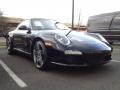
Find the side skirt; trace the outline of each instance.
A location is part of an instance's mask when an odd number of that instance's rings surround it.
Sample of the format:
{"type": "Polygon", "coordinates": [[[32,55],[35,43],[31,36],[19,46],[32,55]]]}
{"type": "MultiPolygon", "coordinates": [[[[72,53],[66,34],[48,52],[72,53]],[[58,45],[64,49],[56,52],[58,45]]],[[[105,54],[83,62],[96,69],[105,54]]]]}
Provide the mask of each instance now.
{"type": "Polygon", "coordinates": [[[14,48],[14,50],[24,53],[31,56],[31,53],[28,52],[18,48],[14,48]]]}

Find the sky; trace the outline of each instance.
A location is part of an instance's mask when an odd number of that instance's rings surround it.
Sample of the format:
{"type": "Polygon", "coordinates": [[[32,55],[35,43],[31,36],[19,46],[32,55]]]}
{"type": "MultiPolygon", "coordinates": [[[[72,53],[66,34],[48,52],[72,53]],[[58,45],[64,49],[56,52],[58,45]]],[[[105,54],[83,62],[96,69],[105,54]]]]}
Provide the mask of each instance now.
{"type": "MultiPolygon", "coordinates": [[[[17,17],[24,18],[26,19],[34,17],[41,18],[45,18],[57,20],[61,22],[67,23],[71,23],[72,19],[72,0],[0,0],[0,8],[3,13],[4,16],[17,17]]],[[[120,11],[120,1],[118,0],[74,0],[75,2],[75,20],[74,20],[77,25],[79,17],[80,14],[80,23],[84,25],[86,25],[89,16],[90,16],[98,14],[112,12],[116,11],[120,11]]]]}

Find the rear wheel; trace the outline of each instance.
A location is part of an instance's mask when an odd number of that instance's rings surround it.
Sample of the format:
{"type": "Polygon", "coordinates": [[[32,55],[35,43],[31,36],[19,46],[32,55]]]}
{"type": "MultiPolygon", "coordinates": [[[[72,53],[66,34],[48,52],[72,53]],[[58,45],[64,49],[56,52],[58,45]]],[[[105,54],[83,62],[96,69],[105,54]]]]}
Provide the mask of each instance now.
{"type": "Polygon", "coordinates": [[[13,55],[14,53],[13,46],[13,42],[10,38],[9,36],[6,40],[6,42],[8,53],[9,55],[13,55]]]}
{"type": "Polygon", "coordinates": [[[48,63],[47,58],[46,49],[42,41],[36,41],[33,48],[32,52],[32,56],[34,61],[35,66],[39,69],[42,69],[43,70],[47,68],[48,63]]]}

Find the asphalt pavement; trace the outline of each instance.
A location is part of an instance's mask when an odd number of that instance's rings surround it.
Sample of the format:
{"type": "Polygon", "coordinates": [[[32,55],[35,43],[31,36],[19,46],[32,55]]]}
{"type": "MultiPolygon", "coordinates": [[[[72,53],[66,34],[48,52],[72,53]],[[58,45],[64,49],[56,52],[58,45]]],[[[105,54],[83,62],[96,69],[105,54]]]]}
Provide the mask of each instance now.
{"type": "Polygon", "coordinates": [[[94,68],[92,67],[66,67],[53,65],[50,69],[46,71],[42,71],[38,69],[37,70],[33,63],[33,62],[29,57],[22,54],[10,55],[7,54],[7,52],[6,48],[1,48],[0,51],[0,90],[120,90],[120,49],[120,45],[113,45],[114,49],[113,51],[112,58],[113,60],[109,63],[103,66],[94,68]]]}

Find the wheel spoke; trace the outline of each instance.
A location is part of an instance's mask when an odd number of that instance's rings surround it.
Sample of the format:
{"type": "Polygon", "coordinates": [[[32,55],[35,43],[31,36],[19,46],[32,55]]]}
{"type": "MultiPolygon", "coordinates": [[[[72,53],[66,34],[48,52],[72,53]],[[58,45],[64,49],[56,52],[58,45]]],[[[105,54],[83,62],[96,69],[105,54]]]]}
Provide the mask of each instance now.
{"type": "Polygon", "coordinates": [[[10,49],[10,40],[8,38],[7,45],[7,49],[10,49]]]}
{"type": "Polygon", "coordinates": [[[38,66],[38,68],[42,67],[43,63],[43,53],[42,48],[39,43],[36,43],[34,48],[33,53],[34,57],[33,55],[34,59],[34,62],[37,68],[38,66]]]}

